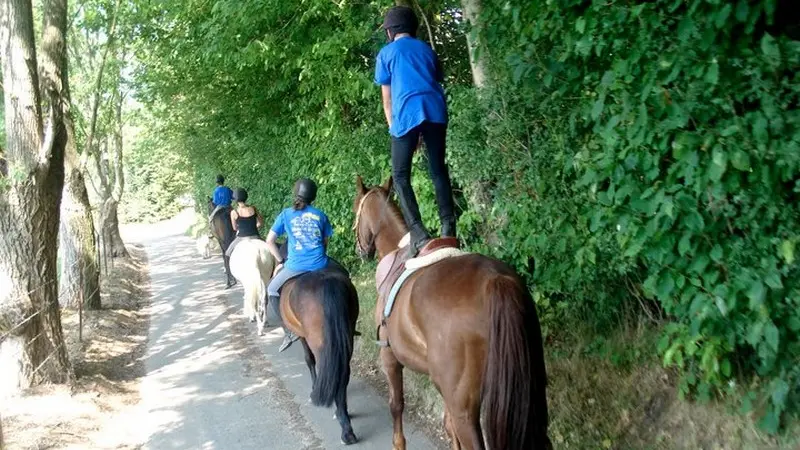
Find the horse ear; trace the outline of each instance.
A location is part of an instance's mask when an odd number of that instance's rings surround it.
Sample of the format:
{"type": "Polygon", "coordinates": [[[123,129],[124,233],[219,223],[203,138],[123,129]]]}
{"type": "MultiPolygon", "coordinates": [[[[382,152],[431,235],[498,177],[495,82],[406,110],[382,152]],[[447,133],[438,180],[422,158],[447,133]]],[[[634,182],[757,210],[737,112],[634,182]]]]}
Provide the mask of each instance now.
{"type": "Polygon", "coordinates": [[[359,194],[365,194],[367,190],[364,186],[362,177],[359,174],[356,179],[356,184],[357,190],[359,194]]]}
{"type": "Polygon", "coordinates": [[[391,175],[390,175],[386,182],[384,183],[383,187],[387,192],[391,193],[392,188],[393,184],[393,179],[391,175]]]}

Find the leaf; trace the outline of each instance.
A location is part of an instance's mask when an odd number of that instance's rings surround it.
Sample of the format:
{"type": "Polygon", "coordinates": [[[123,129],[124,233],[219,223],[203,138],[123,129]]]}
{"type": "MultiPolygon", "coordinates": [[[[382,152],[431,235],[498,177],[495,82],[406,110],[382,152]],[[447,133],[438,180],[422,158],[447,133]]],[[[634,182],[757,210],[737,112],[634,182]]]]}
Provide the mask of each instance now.
{"type": "Polygon", "coordinates": [[[735,12],[735,16],[738,21],[743,22],[747,21],[749,11],[748,0],[739,0],[735,12]]]}
{"type": "Polygon", "coordinates": [[[776,379],[770,384],[772,384],[771,388],[772,392],[771,396],[773,405],[781,408],[785,406],[787,397],[789,392],[789,384],[785,380],[781,379],[776,379]]]}
{"type": "Polygon", "coordinates": [[[776,434],[778,431],[780,422],[778,412],[771,410],[765,414],[759,423],[759,426],[769,434],[776,434]]]}
{"type": "Polygon", "coordinates": [[[586,23],[585,18],[581,17],[579,18],[578,18],[575,24],[575,30],[579,32],[577,33],[583,34],[585,30],[586,23]]]}
{"type": "Polygon", "coordinates": [[[684,233],[682,237],[679,242],[678,246],[679,254],[683,256],[691,250],[691,233],[684,233]]]}
{"type": "Polygon", "coordinates": [[[789,320],[788,323],[788,327],[791,331],[796,332],[800,330],[800,317],[796,316],[792,316],[789,320]]]}
{"type": "Polygon", "coordinates": [[[722,259],[723,255],[723,251],[722,247],[718,244],[715,244],[710,254],[712,260],[716,262],[720,262],[722,259]]]}
{"type": "Polygon", "coordinates": [[[595,102],[591,111],[591,116],[593,120],[597,120],[600,116],[602,112],[604,107],[605,95],[600,95],[596,102],[595,102]]]}
{"type": "Polygon", "coordinates": [[[764,280],[767,285],[768,286],[773,289],[779,289],[783,288],[783,283],[782,283],[780,274],[776,271],[768,273],[764,280]]]}
{"type": "Polygon", "coordinates": [[[781,255],[786,263],[790,265],[794,262],[795,258],[794,253],[795,245],[794,241],[790,240],[783,240],[780,247],[781,255]]]}
{"type": "Polygon", "coordinates": [[[728,310],[727,304],[724,298],[723,298],[719,296],[715,296],[715,302],[720,312],[723,316],[727,316],[728,310]]]}
{"type": "Polygon", "coordinates": [[[722,28],[726,23],[731,13],[733,8],[730,2],[729,2],[718,12],[715,21],[715,26],[718,28],[722,28]]]}
{"type": "Polygon", "coordinates": [[[763,114],[758,114],[756,119],[753,125],[753,135],[757,142],[761,143],[765,143],[769,140],[768,127],[768,122],[766,118],[763,114]]]}
{"type": "Polygon", "coordinates": [[[601,86],[606,87],[610,86],[614,81],[615,79],[615,74],[613,71],[609,70],[604,73],[604,74],[601,80],[601,86]]]}
{"type": "Polygon", "coordinates": [[[764,329],[764,337],[767,344],[773,351],[777,352],[779,345],[779,331],[773,322],[770,321],[764,329]]]}
{"type": "Polygon", "coordinates": [[[656,293],[659,298],[663,300],[668,299],[673,290],[675,286],[675,282],[671,273],[666,271],[662,273],[660,278],[656,293]]]}
{"type": "Polygon", "coordinates": [[[739,131],[739,126],[735,124],[734,124],[727,127],[721,131],[720,135],[724,137],[728,137],[731,136],[739,131]]]}
{"type": "Polygon", "coordinates": [[[777,43],[774,38],[770,34],[766,33],[761,40],[760,45],[761,50],[765,57],[777,63],[780,58],[780,51],[777,43]]]}
{"type": "Polygon", "coordinates": [[[687,14],[681,21],[678,26],[678,37],[682,42],[686,42],[691,36],[695,28],[695,24],[692,18],[687,14]]]}
{"type": "Polygon", "coordinates": [[[751,167],[749,155],[744,151],[738,149],[735,150],[731,159],[731,163],[734,168],[741,171],[749,171],[751,167]]]}
{"type": "Polygon", "coordinates": [[[713,181],[719,181],[724,173],[726,169],[727,165],[727,156],[726,154],[720,145],[715,145],[715,146],[712,152],[712,163],[709,169],[709,178],[713,181]]]}
{"type": "Polygon", "coordinates": [[[750,309],[754,310],[758,307],[763,304],[766,294],[766,290],[764,284],[759,280],[755,280],[751,285],[747,293],[747,296],[750,300],[750,309]]]}
{"type": "Polygon", "coordinates": [[[726,377],[726,378],[731,376],[732,370],[730,361],[726,358],[724,358],[720,364],[720,370],[724,377],[726,377]]]}
{"type": "Polygon", "coordinates": [[[719,66],[716,61],[711,64],[706,73],[704,79],[708,84],[716,85],[718,81],[719,77],[719,66]]]}

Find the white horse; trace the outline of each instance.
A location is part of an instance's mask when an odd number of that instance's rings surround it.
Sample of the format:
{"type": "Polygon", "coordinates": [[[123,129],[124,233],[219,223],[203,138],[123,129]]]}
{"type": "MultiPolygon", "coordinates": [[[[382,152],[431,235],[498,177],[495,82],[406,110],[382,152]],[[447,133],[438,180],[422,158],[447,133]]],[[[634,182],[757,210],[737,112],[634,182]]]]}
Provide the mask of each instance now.
{"type": "Polygon", "coordinates": [[[269,251],[265,242],[259,239],[244,239],[236,245],[231,254],[230,261],[230,272],[242,284],[244,291],[244,314],[251,322],[256,321],[258,334],[262,335],[267,322],[267,294],[266,289],[275,268],[275,260],[269,251]]]}

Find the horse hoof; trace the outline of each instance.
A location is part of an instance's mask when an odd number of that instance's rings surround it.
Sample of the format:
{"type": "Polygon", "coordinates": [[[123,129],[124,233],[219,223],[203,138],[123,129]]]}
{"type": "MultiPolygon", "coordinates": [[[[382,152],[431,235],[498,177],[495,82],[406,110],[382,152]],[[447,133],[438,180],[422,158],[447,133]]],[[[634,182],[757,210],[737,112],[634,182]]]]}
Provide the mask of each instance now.
{"type": "Polygon", "coordinates": [[[356,437],[353,432],[347,432],[342,435],[342,437],[341,442],[346,445],[351,445],[357,443],[358,441],[356,437]]]}

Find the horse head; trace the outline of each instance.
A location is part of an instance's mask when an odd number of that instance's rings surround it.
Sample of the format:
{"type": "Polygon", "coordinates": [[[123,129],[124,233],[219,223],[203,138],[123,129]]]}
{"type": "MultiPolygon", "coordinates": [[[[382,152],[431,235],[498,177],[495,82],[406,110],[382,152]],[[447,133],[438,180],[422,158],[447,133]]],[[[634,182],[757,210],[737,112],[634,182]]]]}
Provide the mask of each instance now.
{"type": "Polygon", "coordinates": [[[358,176],[356,180],[356,195],[354,200],[353,209],[355,216],[355,221],[353,226],[356,236],[356,254],[363,259],[370,259],[374,257],[377,249],[376,242],[380,233],[395,230],[397,240],[392,244],[396,244],[405,232],[405,224],[396,205],[391,199],[391,192],[393,181],[391,175],[383,185],[370,187],[365,186],[362,177],[358,176]]]}

